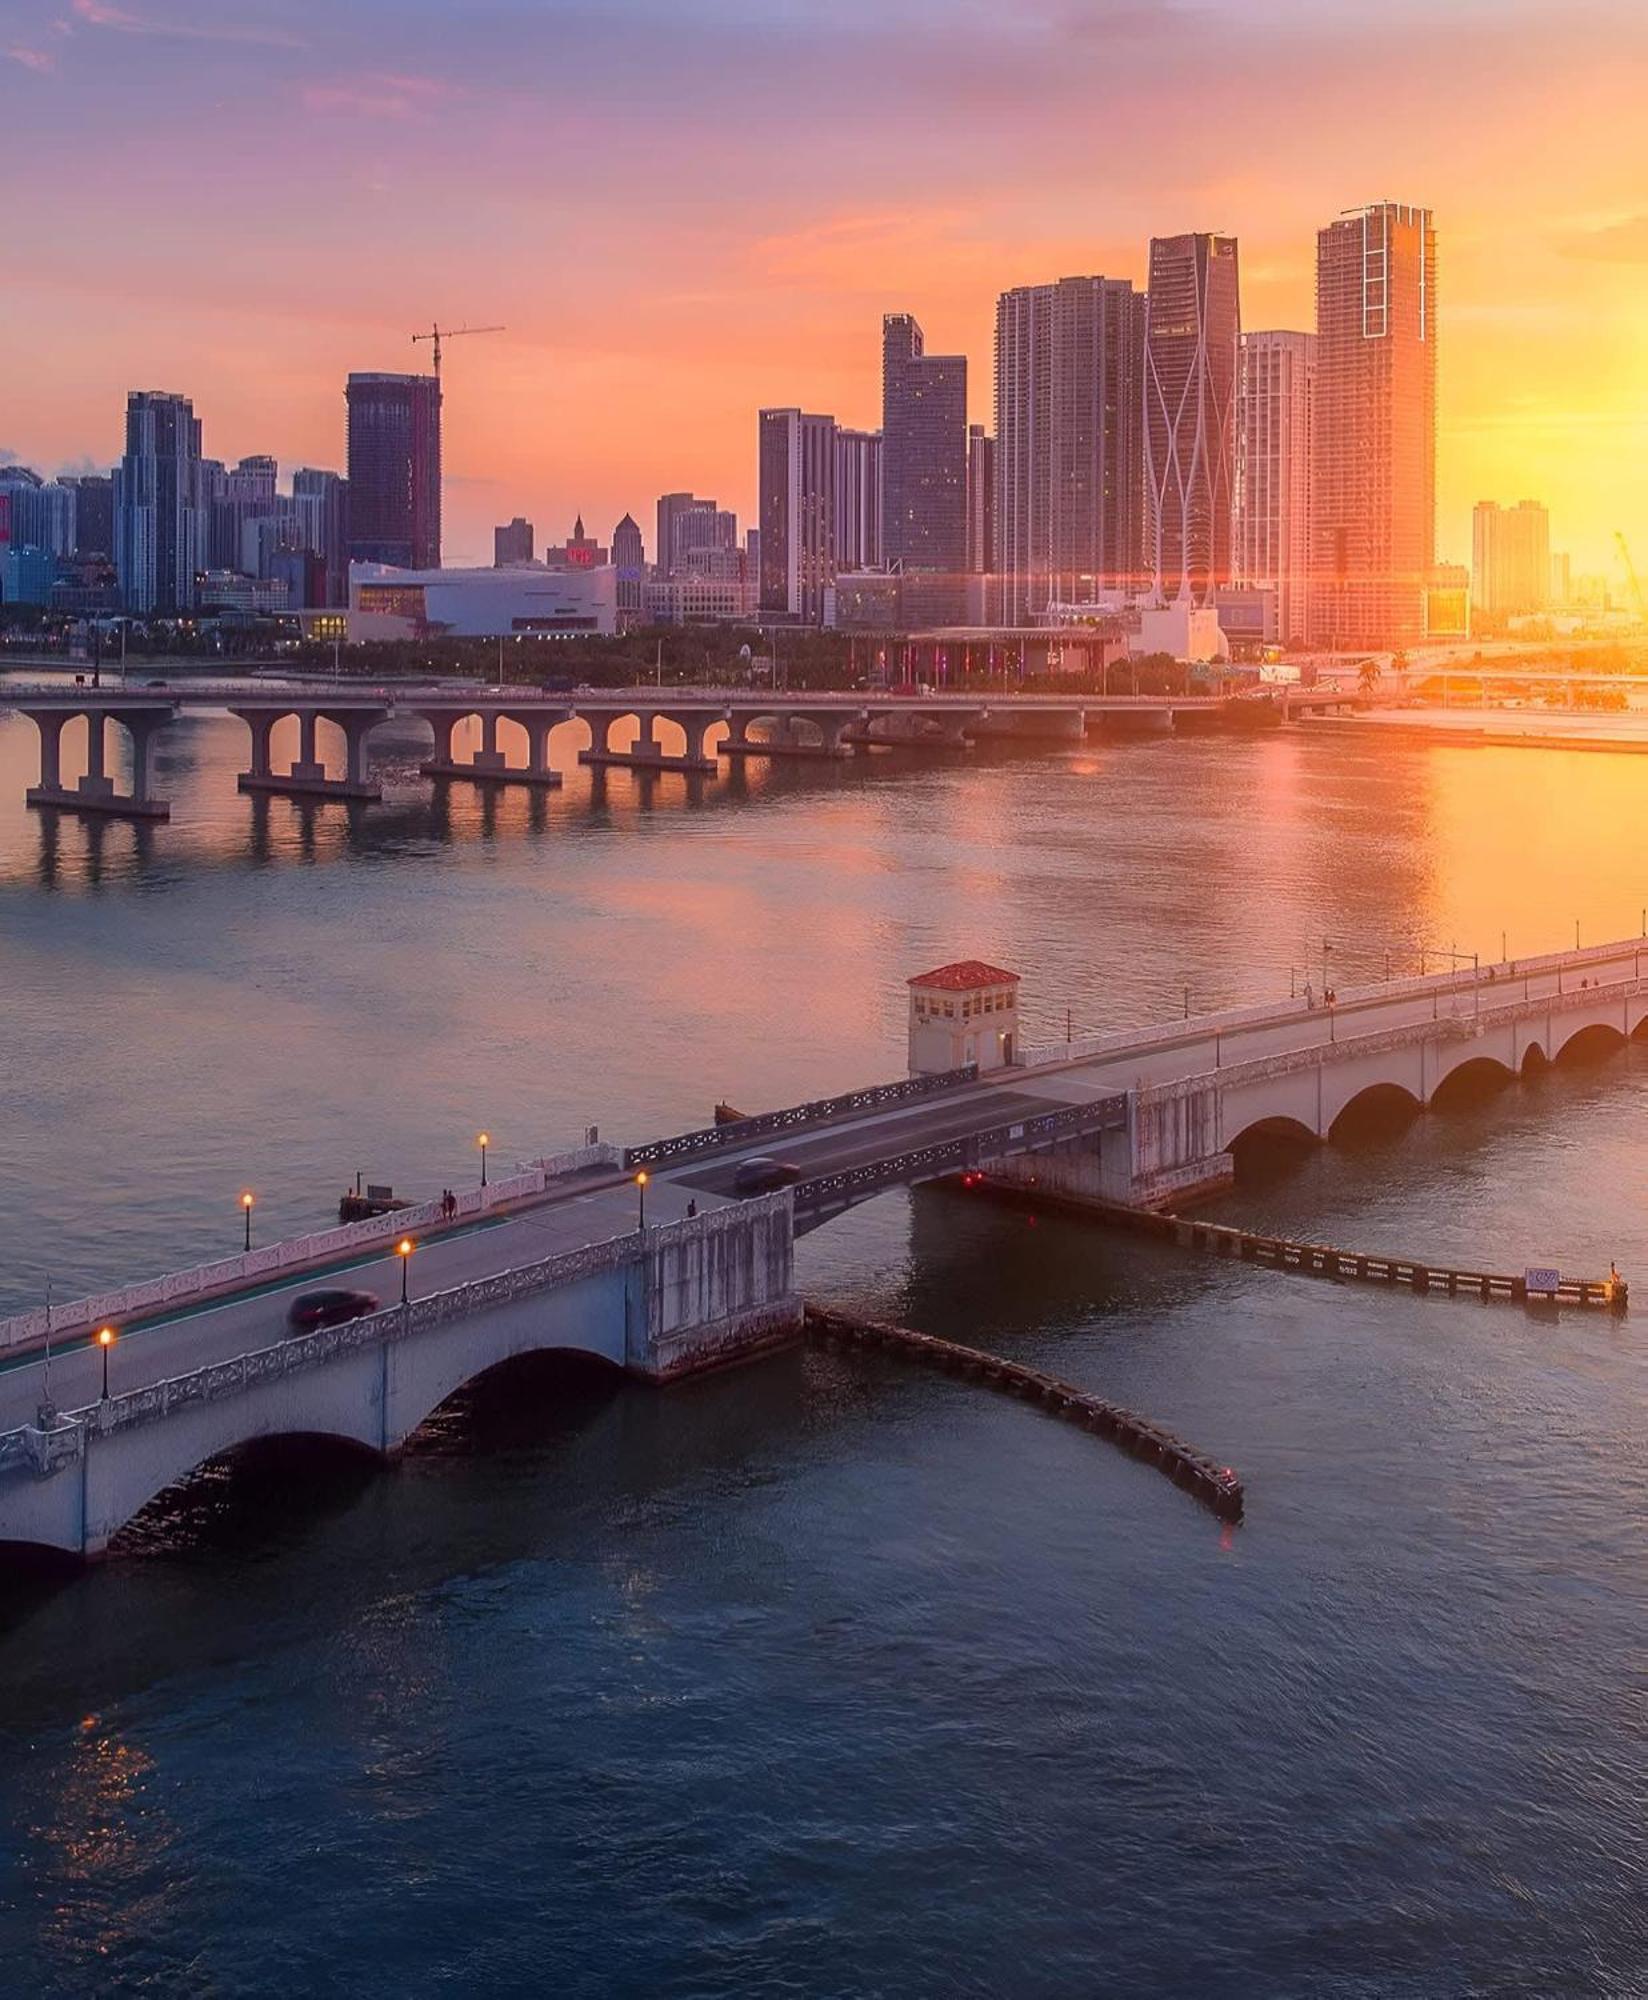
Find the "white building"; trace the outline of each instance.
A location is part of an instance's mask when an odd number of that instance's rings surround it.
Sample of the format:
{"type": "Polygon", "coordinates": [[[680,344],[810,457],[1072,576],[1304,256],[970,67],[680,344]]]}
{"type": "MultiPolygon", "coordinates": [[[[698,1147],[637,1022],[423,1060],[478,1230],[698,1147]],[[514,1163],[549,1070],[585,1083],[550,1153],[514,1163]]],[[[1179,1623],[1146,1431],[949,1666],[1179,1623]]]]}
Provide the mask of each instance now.
{"type": "Polygon", "coordinates": [[[1185,597],[1166,605],[1143,607],[1139,613],[1139,632],[1129,640],[1129,652],[1140,657],[1163,653],[1182,663],[1201,663],[1229,659],[1229,649],[1215,606],[1195,606],[1185,597]]]}
{"type": "MultiPolygon", "coordinates": [[[[754,612],[753,593],[742,573],[729,576],[677,576],[668,580],[650,579],[641,584],[641,612],[645,623],[683,625],[746,621],[754,612]]],[[[741,569],[744,559],[741,551],[728,552],[741,569]]]]}
{"type": "Polygon", "coordinates": [[[973,959],[951,963],[909,980],[908,1066],[912,1075],[937,1074],[976,1064],[981,1071],[1012,1065],[1018,1052],[1018,975],[973,959]]]}
{"type": "Polygon", "coordinates": [[[413,570],[353,562],[349,575],[349,625],[351,641],[411,638],[443,633],[461,637],[611,635],[617,631],[617,570],[611,565],[562,571],[494,568],[413,570]]]}
{"type": "Polygon", "coordinates": [[[1237,375],[1237,456],[1233,511],[1232,567],[1239,585],[1273,589],[1276,595],[1276,637],[1286,643],[1305,634],[1308,618],[1307,590],[1311,559],[1311,460],[1316,351],[1315,335],[1288,331],[1254,331],[1240,336],[1237,375]]]}
{"type": "Polygon", "coordinates": [[[1510,617],[1532,615],[1545,611],[1551,600],[1552,561],[1549,543],[1549,516],[1543,504],[1525,499],[1511,508],[1487,501],[1476,504],[1473,519],[1473,605],[1476,610],[1489,616],[1510,617]]]}

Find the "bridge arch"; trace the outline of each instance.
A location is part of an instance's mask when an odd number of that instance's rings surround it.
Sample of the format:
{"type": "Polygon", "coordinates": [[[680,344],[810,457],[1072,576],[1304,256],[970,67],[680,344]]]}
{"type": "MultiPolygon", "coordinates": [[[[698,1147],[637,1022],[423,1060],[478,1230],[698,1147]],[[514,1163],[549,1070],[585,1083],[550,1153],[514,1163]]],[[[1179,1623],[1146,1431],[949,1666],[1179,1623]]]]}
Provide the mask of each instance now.
{"type": "Polygon", "coordinates": [[[1627,1046],[1627,1037],[1620,1028],[1610,1023],[1595,1021],[1574,1025],[1556,1044],[1552,1058],[1555,1063],[1572,1065],[1600,1062],[1627,1046]]]}
{"type": "Polygon", "coordinates": [[[1434,1107],[1444,1109],[1480,1102],[1496,1094],[1515,1080],[1516,1072],[1498,1057],[1476,1053],[1466,1053],[1447,1067],[1432,1091],[1431,1102],[1434,1107]]]}
{"type": "Polygon", "coordinates": [[[1239,1156],[1243,1153],[1268,1148],[1314,1149],[1320,1142],[1318,1134],[1300,1119],[1284,1114],[1274,1114],[1252,1120],[1227,1141],[1228,1149],[1239,1156]]]}
{"type": "Polygon", "coordinates": [[[1418,1095],[1405,1084],[1394,1080],[1381,1080],[1367,1084],[1349,1096],[1331,1118],[1327,1136],[1334,1143],[1354,1142],[1357,1138],[1383,1135],[1404,1127],[1420,1114],[1424,1107],[1418,1095]]]}
{"type": "Polygon", "coordinates": [[[189,1468],[145,1499],[109,1537],[112,1550],[139,1544],[150,1534],[190,1515],[197,1522],[211,1509],[202,1486],[215,1468],[235,1475],[240,1492],[231,1494],[229,1504],[244,1503],[252,1481],[276,1498],[273,1512],[292,1517],[327,1502],[336,1488],[326,1474],[317,1475],[319,1460],[331,1474],[347,1470],[358,1484],[383,1464],[384,1454],[373,1444],[337,1431],[294,1429],[257,1433],[189,1468]]]}

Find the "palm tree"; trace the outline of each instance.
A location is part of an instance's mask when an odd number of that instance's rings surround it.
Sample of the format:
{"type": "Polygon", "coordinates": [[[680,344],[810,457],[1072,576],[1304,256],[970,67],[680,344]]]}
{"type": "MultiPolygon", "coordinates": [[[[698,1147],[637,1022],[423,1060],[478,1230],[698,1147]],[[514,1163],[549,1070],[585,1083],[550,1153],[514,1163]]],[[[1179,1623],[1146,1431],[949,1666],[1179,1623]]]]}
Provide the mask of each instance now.
{"type": "Polygon", "coordinates": [[[1380,669],[1375,660],[1368,658],[1362,662],[1358,677],[1360,691],[1365,695],[1371,695],[1378,683],[1380,676],[1380,669]]]}

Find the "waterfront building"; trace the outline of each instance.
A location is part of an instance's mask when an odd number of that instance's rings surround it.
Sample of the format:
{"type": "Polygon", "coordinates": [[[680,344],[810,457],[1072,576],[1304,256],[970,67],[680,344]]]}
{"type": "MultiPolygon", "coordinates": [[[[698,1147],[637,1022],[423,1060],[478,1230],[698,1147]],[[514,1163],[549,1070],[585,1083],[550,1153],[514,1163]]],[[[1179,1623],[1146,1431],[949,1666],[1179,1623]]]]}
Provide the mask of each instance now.
{"type": "Polygon", "coordinates": [[[761,556],[758,597],[760,616],[817,625],[824,619],[825,593],[834,579],[834,533],[835,424],[832,416],[805,413],[796,408],[762,409],[758,417],[758,468],[761,556]]]}
{"type": "Polygon", "coordinates": [[[1287,643],[1304,639],[1307,629],[1311,547],[1311,460],[1316,341],[1313,334],[1267,330],[1241,334],[1238,348],[1235,476],[1232,561],[1236,580],[1247,589],[1274,593],[1274,629],[1264,636],[1287,643]]]}
{"type": "Polygon", "coordinates": [[[748,619],[754,610],[753,593],[745,569],[743,551],[722,552],[733,566],[729,573],[719,576],[702,574],[647,580],[641,587],[643,619],[648,624],[688,625],[734,623],[748,619]]]}
{"type": "Polygon", "coordinates": [[[63,479],[62,483],[75,489],[75,546],[72,554],[83,561],[98,557],[112,562],[115,547],[113,477],[109,474],[95,474],[63,479]]]}
{"type": "Polygon", "coordinates": [[[975,959],[945,965],[908,980],[908,1062],[911,1075],[942,1074],[975,1064],[981,1072],[1012,1065],[1018,1044],[1018,975],[975,959]]]}
{"type": "Polygon", "coordinates": [[[351,641],[424,637],[433,630],[461,637],[612,635],[617,631],[617,572],[611,565],[560,569],[494,567],[414,570],[355,562],[350,568],[349,633],[351,641]]]}
{"type": "Polygon", "coordinates": [[[627,511],[612,532],[612,562],[617,570],[617,603],[620,614],[638,614],[643,609],[643,586],[646,580],[646,561],[644,539],[638,524],[627,511]]]}
{"type": "Polygon", "coordinates": [[[972,576],[987,574],[995,568],[994,538],[996,461],[996,442],[983,425],[973,424],[968,428],[967,521],[967,569],[972,576]]]}
{"type": "Polygon", "coordinates": [[[134,613],[172,615],[192,610],[196,601],[196,576],[206,566],[210,513],[201,449],[201,425],[188,398],[167,392],[135,391],[128,396],[125,452],[115,476],[116,561],[125,607],[134,613]]]}
{"type": "Polygon", "coordinates": [[[206,570],[199,580],[197,607],[202,614],[229,613],[273,615],[286,611],[291,603],[289,579],[257,576],[235,569],[213,569],[206,570]]]}
{"type": "Polygon", "coordinates": [[[1151,240],[1145,342],[1144,421],[1148,516],[1148,551],[1155,595],[1164,603],[1186,596],[1199,605],[1231,577],[1231,530],[1235,459],[1235,384],[1240,318],[1237,242],[1233,237],[1198,232],[1151,240]]]}
{"type": "Polygon", "coordinates": [[[736,543],[736,520],[712,498],[704,498],[688,492],[662,494],[657,503],[655,561],[658,577],[666,579],[673,574],[678,549],[683,553],[693,548],[713,544],[724,520],[733,522],[732,535],[736,543]],[[678,523],[690,516],[692,525],[678,529],[678,523]]]}
{"type": "Polygon", "coordinates": [[[1130,282],[1093,276],[1015,288],[998,299],[995,344],[994,546],[1004,592],[1003,617],[1013,625],[1036,619],[1050,602],[1098,598],[1108,592],[1136,590],[1144,560],[1143,444],[1145,299],[1130,282]]]}
{"type": "Polygon", "coordinates": [[[1317,348],[1312,461],[1313,550],[1310,636],[1312,644],[1333,649],[1404,648],[1424,640],[1427,595],[1435,554],[1436,347],[1436,239],[1429,210],[1383,201],[1342,216],[1317,234],[1317,348]]]}
{"type": "Polygon", "coordinates": [[[316,608],[344,608],[348,600],[349,493],[346,479],[332,470],[305,467],[293,473],[292,508],[301,529],[301,547],[319,557],[325,569],[318,600],[307,600],[316,608]]]}
{"type": "Polygon", "coordinates": [[[59,574],[60,561],[50,550],[18,542],[0,544],[0,603],[44,606],[49,602],[59,574]]]}
{"type": "Polygon", "coordinates": [[[439,567],[441,557],[441,387],[436,376],[354,372],[347,382],[350,560],[420,569],[439,567]]]}
{"type": "Polygon", "coordinates": [[[1510,508],[1491,501],[1478,502],[1473,515],[1473,608],[1491,620],[1530,615],[1545,611],[1551,603],[1552,564],[1548,512],[1541,503],[1525,499],[1510,508]]]}
{"type": "Polygon", "coordinates": [[[77,490],[73,481],[45,481],[24,467],[0,468],[0,543],[42,550],[57,559],[72,558],[77,544],[77,490]]]}
{"type": "Polygon", "coordinates": [[[494,527],[494,566],[500,568],[530,564],[535,558],[535,531],[531,522],[517,515],[510,523],[494,527]]]}
{"type": "Polygon", "coordinates": [[[1464,564],[1439,563],[1433,566],[1427,577],[1425,608],[1425,637],[1434,640],[1464,639],[1471,634],[1471,573],[1464,564]]]}
{"type": "Polygon", "coordinates": [[[908,577],[925,578],[918,592],[929,608],[922,617],[944,623],[961,614],[967,567],[967,367],[964,355],[927,355],[922,329],[911,314],[888,314],[883,321],[882,544],[884,560],[908,577]]]}
{"type": "Polygon", "coordinates": [[[834,512],[833,566],[837,569],[859,570],[878,567],[882,560],[882,440],[881,433],[837,427],[835,431],[834,512]]]}
{"type": "Polygon", "coordinates": [[[549,546],[545,552],[545,565],[552,570],[572,570],[604,567],[610,562],[610,552],[586,534],[581,513],[576,518],[572,534],[564,544],[549,546]]]}
{"type": "Polygon", "coordinates": [[[278,462],[269,455],[243,457],[232,471],[213,461],[208,474],[210,499],[209,566],[215,570],[240,570],[253,575],[257,573],[244,559],[245,538],[247,523],[276,514],[278,462]]]}

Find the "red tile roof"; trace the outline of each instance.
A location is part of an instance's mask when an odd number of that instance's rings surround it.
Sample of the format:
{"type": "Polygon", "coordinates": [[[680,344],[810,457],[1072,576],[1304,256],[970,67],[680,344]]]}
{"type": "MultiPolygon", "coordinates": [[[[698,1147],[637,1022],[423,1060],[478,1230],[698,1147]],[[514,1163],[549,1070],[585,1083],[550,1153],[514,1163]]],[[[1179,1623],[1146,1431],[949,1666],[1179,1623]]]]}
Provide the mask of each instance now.
{"type": "Polygon", "coordinates": [[[963,960],[946,965],[908,980],[908,986],[951,991],[958,991],[1020,983],[1020,975],[977,960],[963,960]]]}

